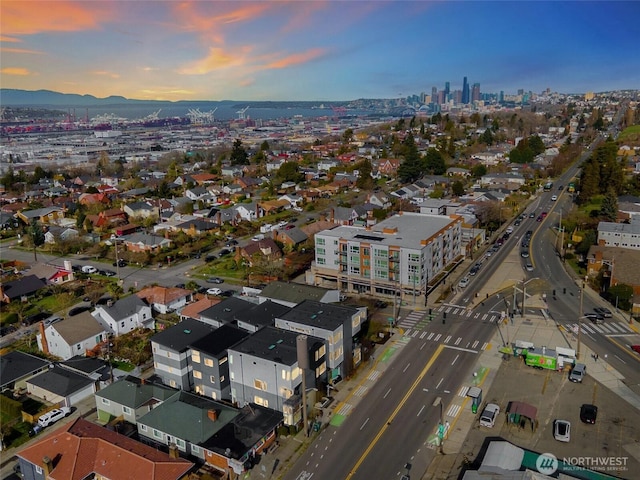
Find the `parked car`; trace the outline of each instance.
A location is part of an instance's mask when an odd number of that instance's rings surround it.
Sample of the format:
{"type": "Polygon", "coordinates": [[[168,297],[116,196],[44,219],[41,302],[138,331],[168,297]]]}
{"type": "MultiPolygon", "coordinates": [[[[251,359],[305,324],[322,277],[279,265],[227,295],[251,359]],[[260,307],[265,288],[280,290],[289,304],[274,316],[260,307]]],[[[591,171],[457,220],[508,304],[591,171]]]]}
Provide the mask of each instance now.
{"type": "Polygon", "coordinates": [[[65,417],[71,414],[71,408],[64,406],[57,409],[54,409],[44,414],[38,418],[37,423],[41,428],[46,428],[46,427],[55,423],[65,417]]]}
{"type": "Polygon", "coordinates": [[[116,272],[109,270],[103,269],[105,270],[99,270],[98,272],[99,274],[104,276],[111,277],[116,276],[116,272]]]}
{"type": "Polygon", "coordinates": [[[206,293],[210,295],[218,295],[218,296],[222,294],[222,290],[220,288],[214,287],[213,288],[209,288],[206,293]]]}
{"type": "Polygon", "coordinates": [[[570,435],[571,425],[569,421],[563,420],[554,420],[554,438],[559,441],[564,442],[570,442],[570,435]]]}
{"type": "Polygon", "coordinates": [[[127,264],[126,260],[122,259],[120,259],[116,262],[112,262],[114,263],[112,265],[115,267],[123,267],[127,266],[127,264]]]}
{"type": "Polygon", "coordinates": [[[586,374],[586,365],[580,363],[576,363],[572,369],[569,375],[569,380],[578,383],[582,383],[583,379],[586,374]]]}
{"type": "Polygon", "coordinates": [[[222,257],[227,255],[233,252],[230,251],[232,250],[226,249],[228,248],[223,248],[219,253],[219,257],[222,258],[222,257]]]}
{"type": "Polygon", "coordinates": [[[635,352],[639,354],[640,354],[640,345],[631,345],[630,348],[635,352]]]}
{"type": "Polygon", "coordinates": [[[529,218],[535,218],[535,212],[532,212],[529,214],[529,218]]]}
{"type": "Polygon", "coordinates": [[[68,313],[69,316],[74,316],[86,311],[90,311],[91,307],[87,305],[83,305],[75,307],[74,307],[69,310],[68,313]]]}
{"type": "Polygon", "coordinates": [[[97,273],[97,271],[98,271],[96,267],[88,265],[86,265],[82,267],[82,273],[91,274],[97,273]]]}
{"type": "Polygon", "coordinates": [[[583,423],[592,424],[596,423],[598,408],[597,406],[590,404],[582,404],[580,411],[580,418],[583,423]]]}
{"type": "Polygon", "coordinates": [[[522,258],[529,258],[529,251],[527,250],[521,250],[521,252],[520,254],[522,258]]]}
{"type": "Polygon", "coordinates": [[[459,281],[458,286],[461,288],[466,288],[471,280],[469,278],[465,276],[459,281]]]}
{"type": "Polygon", "coordinates": [[[534,269],[533,265],[529,262],[527,262],[525,266],[526,271],[530,272],[534,271],[534,269]]]}
{"type": "Polygon", "coordinates": [[[488,403],[480,415],[480,425],[488,428],[492,428],[498,415],[500,411],[500,407],[496,404],[492,403],[488,403]]]}
{"type": "Polygon", "coordinates": [[[552,201],[556,201],[558,197],[556,196],[558,195],[552,195],[551,200],[552,201]]]}
{"type": "Polygon", "coordinates": [[[611,318],[612,316],[612,311],[605,307],[596,307],[595,309],[594,307],[594,312],[601,315],[606,318],[611,318]]]}
{"type": "Polygon", "coordinates": [[[238,245],[238,241],[232,239],[232,240],[227,241],[225,244],[226,247],[231,247],[237,245],[238,245]]]}
{"type": "Polygon", "coordinates": [[[220,295],[220,296],[225,297],[230,297],[234,296],[235,292],[234,290],[224,290],[220,295]]]}
{"type": "Polygon", "coordinates": [[[224,283],[224,280],[218,277],[210,277],[205,280],[209,283],[220,284],[224,283]]]}

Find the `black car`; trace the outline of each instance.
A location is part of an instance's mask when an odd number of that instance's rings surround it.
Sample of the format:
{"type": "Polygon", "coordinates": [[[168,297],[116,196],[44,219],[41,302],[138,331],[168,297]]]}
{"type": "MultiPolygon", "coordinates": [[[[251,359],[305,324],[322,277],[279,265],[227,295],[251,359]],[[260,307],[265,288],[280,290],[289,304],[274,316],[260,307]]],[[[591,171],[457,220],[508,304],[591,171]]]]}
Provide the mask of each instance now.
{"type": "Polygon", "coordinates": [[[126,260],[122,259],[120,259],[116,262],[112,262],[114,263],[112,265],[115,267],[123,267],[127,266],[127,264],[126,260]]]}
{"type": "Polygon", "coordinates": [[[582,404],[580,411],[580,418],[583,423],[592,424],[596,423],[598,408],[597,406],[590,404],[582,404]]]}
{"type": "Polygon", "coordinates": [[[23,321],[23,325],[26,326],[32,325],[47,318],[51,316],[51,312],[43,311],[38,313],[25,317],[23,321]]]}
{"type": "Polygon", "coordinates": [[[223,248],[219,253],[219,257],[222,257],[231,253],[232,253],[231,250],[227,249],[228,248],[223,248]]]}
{"type": "Polygon", "coordinates": [[[595,323],[600,323],[604,322],[604,316],[598,313],[592,312],[588,313],[584,313],[584,317],[590,320],[595,323]]]}
{"type": "Polygon", "coordinates": [[[78,306],[69,310],[68,315],[70,316],[74,316],[86,311],[88,311],[92,308],[89,306],[78,306]]]}
{"type": "Polygon", "coordinates": [[[208,262],[214,261],[217,258],[215,254],[209,254],[205,257],[205,261],[208,262]]]}
{"type": "Polygon", "coordinates": [[[606,318],[611,318],[612,316],[612,311],[605,307],[596,307],[595,309],[594,307],[594,312],[601,315],[606,318]]]}
{"type": "Polygon", "coordinates": [[[210,277],[205,280],[209,283],[220,284],[224,283],[224,280],[218,277],[210,277]]]}
{"type": "Polygon", "coordinates": [[[116,272],[115,272],[111,270],[100,270],[98,273],[105,276],[110,277],[116,276],[116,272]]]}
{"type": "Polygon", "coordinates": [[[475,264],[471,269],[469,272],[469,275],[473,276],[477,274],[480,268],[480,264],[475,264]]]}
{"type": "Polygon", "coordinates": [[[227,247],[231,247],[237,245],[238,245],[238,241],[234,240],[230,240],[224,245],[227,247]]]}
{"type": "Polygon", "coordinates": [[[234,290],[224,290],[220,295],[220,296],[225,297],[232,297],[234,294],[235,293],[234,290]]]}

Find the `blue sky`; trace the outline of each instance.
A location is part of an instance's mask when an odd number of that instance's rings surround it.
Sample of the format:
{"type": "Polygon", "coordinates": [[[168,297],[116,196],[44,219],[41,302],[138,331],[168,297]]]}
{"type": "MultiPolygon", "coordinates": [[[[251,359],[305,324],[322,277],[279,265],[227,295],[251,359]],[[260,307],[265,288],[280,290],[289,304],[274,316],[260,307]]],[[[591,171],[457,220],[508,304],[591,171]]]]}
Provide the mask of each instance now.
{"type": "Polygon", "coordinates": [[[3,0],[0,4],[0,84],[3,88],[42,89],[98,96],[120,95],[130,98],[168,100],[349,100],[359,98],[396,98],[442,88],[448,80],[452,90],[461,89],[463,77],[482,86],[480,91],[514,93],[519,89],[571,93],[640,88],[640,2],[428,1],[233,1],[59,1],[3,0]]]}

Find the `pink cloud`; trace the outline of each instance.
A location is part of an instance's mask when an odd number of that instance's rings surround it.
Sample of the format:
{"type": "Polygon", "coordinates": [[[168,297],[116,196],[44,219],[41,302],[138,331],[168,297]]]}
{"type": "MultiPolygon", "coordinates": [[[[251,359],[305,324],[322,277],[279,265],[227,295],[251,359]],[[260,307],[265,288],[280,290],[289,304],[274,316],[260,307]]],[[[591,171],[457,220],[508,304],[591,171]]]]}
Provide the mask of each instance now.
{"type": "Polygon", "coordinates": [[[39,55],[43,55],[44,53],[40,51],[31,50],[27,49],[11,48],[2,47],[1,46],[0,51],[8,53],[32,54],[39,55]]]}
{"type": "Polygon", "coordinates": [[[2,15],[0,19],[0,28],[4,33],[12,36],[21,35],[31,35],[46,32],[68,32],[97,29],[100,23],[112,19],[114,10],[108,2],[97,2],[85,4],[72,1],[8,1],[4,0],[2,4],[2,15]]]}
{"type": "Polygon", "coordinates": [[[326,49],[320,48],[315,48],[305,52],[292,54],[266,64],[263,68],[266,69],[280,69],[309,62],[309,61],[314,60],[323,56],[327,53],[326,49]]]}

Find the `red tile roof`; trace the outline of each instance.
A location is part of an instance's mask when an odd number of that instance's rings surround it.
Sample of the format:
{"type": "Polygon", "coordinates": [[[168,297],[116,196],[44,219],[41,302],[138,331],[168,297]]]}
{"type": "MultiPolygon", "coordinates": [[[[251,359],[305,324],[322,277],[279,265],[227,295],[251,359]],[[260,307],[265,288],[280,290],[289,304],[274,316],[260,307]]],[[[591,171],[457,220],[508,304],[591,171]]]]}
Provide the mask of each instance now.
{"type": "Polygon", "coordinates": [[[49,480],[80,480],[95,475],[114,480],[137,479],[169,480],[180,479],[193,467],[193,463],[181,458],[176,459],[151,447],[83,419],[78,419],[46,436],[41,440],[19,452],[17,456],[35,465],[42,467],[44,456],[54,461],[49,480]]]}

